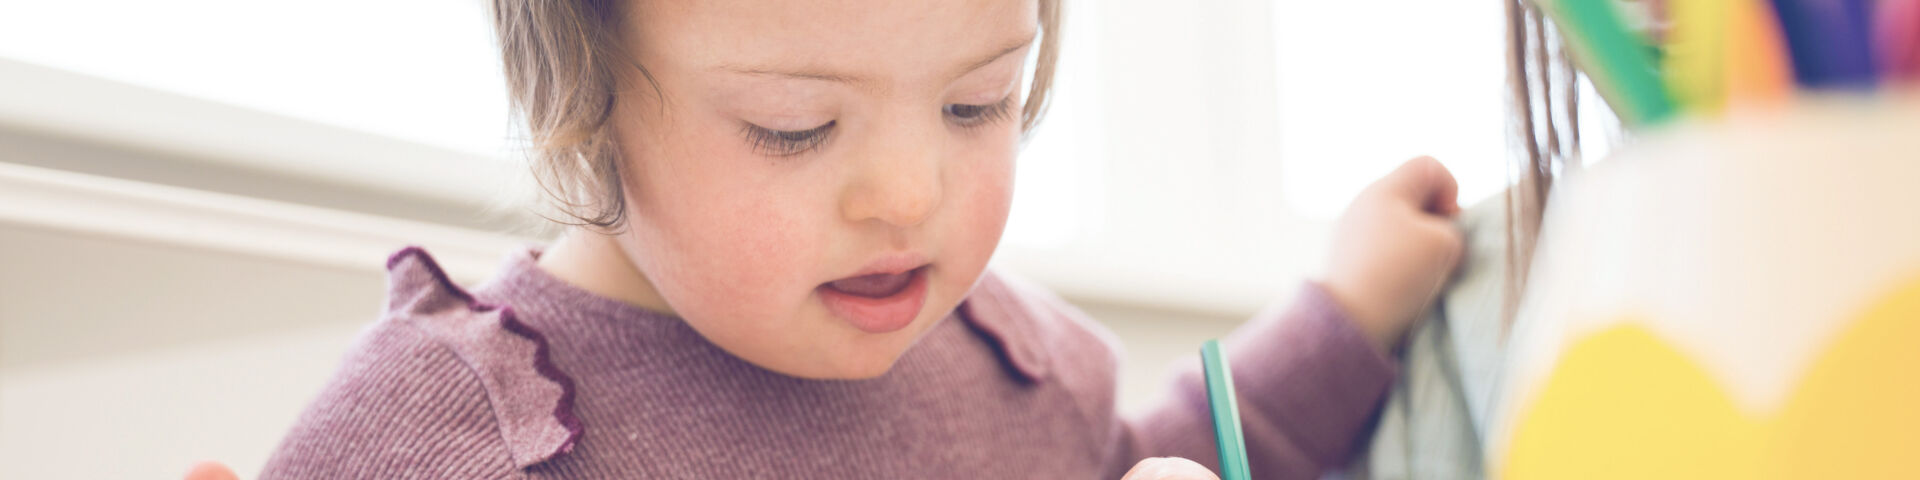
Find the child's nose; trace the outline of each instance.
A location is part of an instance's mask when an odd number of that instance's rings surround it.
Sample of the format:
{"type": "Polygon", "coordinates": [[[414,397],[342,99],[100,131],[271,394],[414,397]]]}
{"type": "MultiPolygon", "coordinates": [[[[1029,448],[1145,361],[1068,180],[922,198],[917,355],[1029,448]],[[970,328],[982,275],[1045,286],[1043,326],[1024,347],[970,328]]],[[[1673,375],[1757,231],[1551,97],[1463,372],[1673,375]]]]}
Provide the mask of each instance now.
{"type": "Polygon", "coordinates": [[[938,207],[942,196],[942,177],[939,149],[931,139],[919,138],[876,149],[868,157],[858,161],[861,166],[856,177],[842,198],[842,214],[850,221],[859,222],[875,219],[897,226],[915,226],[925,221],[938,207]]]}

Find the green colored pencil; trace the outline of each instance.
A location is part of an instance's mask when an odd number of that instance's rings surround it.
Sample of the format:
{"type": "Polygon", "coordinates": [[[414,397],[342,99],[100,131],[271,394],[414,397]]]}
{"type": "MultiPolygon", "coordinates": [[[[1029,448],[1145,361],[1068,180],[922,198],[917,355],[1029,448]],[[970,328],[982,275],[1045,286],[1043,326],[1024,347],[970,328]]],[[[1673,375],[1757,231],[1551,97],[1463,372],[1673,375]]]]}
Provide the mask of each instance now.
{"type": "Polygon", "coordinates": [[[1207,340],[1200,349],[1207,393],[1220,459],[1220,480],[1251,480],[1245,444],[1233,386],[1231,373],[1218,340],[1207,340]]]}
{"type": "Polygon", "coordinates": [[[1598,91],[1628,125],[1637,126],[1658,124],[1673,116],[1676,111],[1673,100],[1659,76],[1647,44],[1627,28],[1614,8],[1614,0],[1536,0],[1554,21],[1598,91]]]}

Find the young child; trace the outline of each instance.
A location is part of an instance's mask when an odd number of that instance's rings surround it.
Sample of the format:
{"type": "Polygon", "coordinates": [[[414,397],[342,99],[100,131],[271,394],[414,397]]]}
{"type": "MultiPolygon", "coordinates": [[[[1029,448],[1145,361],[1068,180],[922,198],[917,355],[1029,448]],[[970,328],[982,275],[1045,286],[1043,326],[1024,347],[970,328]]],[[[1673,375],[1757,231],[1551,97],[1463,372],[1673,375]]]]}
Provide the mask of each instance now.
{"type": "MultiPolygon", "coordinates": [[[[1008,217],[1017,144],[1042,113],[1060,36],[1058,0],[740,2],[495,0],[493,7],[511,94],[538,148],[534,165],[555,201],[578,223],[553,245],[512,255],[494,279],[470,290],[451,283],[425,250],[407,248],[389,258],[390,296],[385,316],[360,337],[337,373],[273,454],[260,478],[1119,478],[1144,457],[1186,457],[1210,466],[1217,460],[1203,387],[1194,371],[1177,378],[1165,403],[1134,419],[1115,413],[1116,353],[1111,334],[1036,286],[985,270],[1008,217]],[[1022,93],[1024,62],[1038,48],[1031,90],[1022,93]]],[[[1388,354],[1458,260],[1462,242],[1447,218],[1456,213],[1453,178],[1435,160],[1417,158],[1366,190],[1341,219],[1326,276],[1299,289],[1289,308],[1256,317],[1228,339],[1254,472],[1262,478],[1310,478],[1344,463],[1395,374],[1388,354]]],[[[1134,478],[1156,477],[1161,464],[1149,463],[1134,478]]]]}

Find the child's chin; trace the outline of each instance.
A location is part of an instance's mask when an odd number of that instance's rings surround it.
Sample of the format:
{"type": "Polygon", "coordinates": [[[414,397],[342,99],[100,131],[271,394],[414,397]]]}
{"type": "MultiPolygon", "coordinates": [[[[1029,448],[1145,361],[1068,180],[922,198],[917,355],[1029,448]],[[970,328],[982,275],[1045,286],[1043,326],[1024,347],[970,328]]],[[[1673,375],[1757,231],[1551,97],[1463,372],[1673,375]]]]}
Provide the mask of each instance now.
{"type": "Polygon", "coordinates": [[[877,340],[844,347],[834,353],[837,357],[830,360],[832,367],[831,378],[849,380],[868,379],[881,376],[889,372],[911,347],[916,333],[910,329],[877,336],[882,338],[867,338],[867,340],[877,340]]]}
{"type": "MultiPolygon", "coordinates": [[[[880,333],[859,331],[851,325],[841,325],[851,336],[833,339],[819,345],[817,350],[829,356],[812,363],[819,367],[815,375],[800,375],[807,378],[849,380],[871,379],[885,374],[915,345],[943,319],[929,311],[939,311],[939,305],[929,305],[921,310],[908,326],[895,331],[880,333]]],[[[826,319],[830,322],[845,322],[828,314],[826,319]]],[[[953,306],[947,305],[944,310],[950,311],[953,306]]],[[[929,302],[939,302],[931,298],[929,302]]]]}
{"type": "Polygon", "coordinates": [[[830,379],[845,380],[862,380],[876,378],[886,374],[892,367],[895,362],[873,362],[869,364],[856,366],[847,369],[832,377],[830,379]]]}
{"type": "Polygon", "coordinates": [[[878,377],[887,374],[904,352],[894,352],[890,355],[885,352],[867,351],[858,356],[845,356],[829,359],[823,367],[806,372],[783,372],[797,377],[821,380],[864,380],[878,377]]]}
{"type": "Polygon", "coordinates": [[[801,351],[793,351],[784,356],[756,359],[734,352],[735,356],[764,369],[792,377],[816,380],[857,380],[878,377],[887,373],[912,343],[910,337],[905,343],[894,339],[873,337],[912,336],[906,332],[896,332],[883,336],[868,336],[849,343],[845,337],[816,339],[801,351]]]}

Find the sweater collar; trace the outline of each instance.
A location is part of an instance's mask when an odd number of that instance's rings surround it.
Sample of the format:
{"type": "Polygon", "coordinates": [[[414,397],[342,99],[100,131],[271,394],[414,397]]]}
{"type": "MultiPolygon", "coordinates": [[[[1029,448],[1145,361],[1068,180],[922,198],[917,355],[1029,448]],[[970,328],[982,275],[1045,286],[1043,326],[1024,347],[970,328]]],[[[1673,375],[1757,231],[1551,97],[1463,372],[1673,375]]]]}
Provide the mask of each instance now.
{"type": "Polygon", "coordinates": [[[1042,320],[1055,313],[1029,295],[1023,295],[1022,291],[1032,291],[1032,287],[1024,284],[1020,279],[989,271],[982,276],[958,310],[959,316],[992,342],[1013,372],[1026,381],[1039,382],[1048,376],[1049,351],[1041,346],[1041,339],[1045,338],[1042,320]]]}

